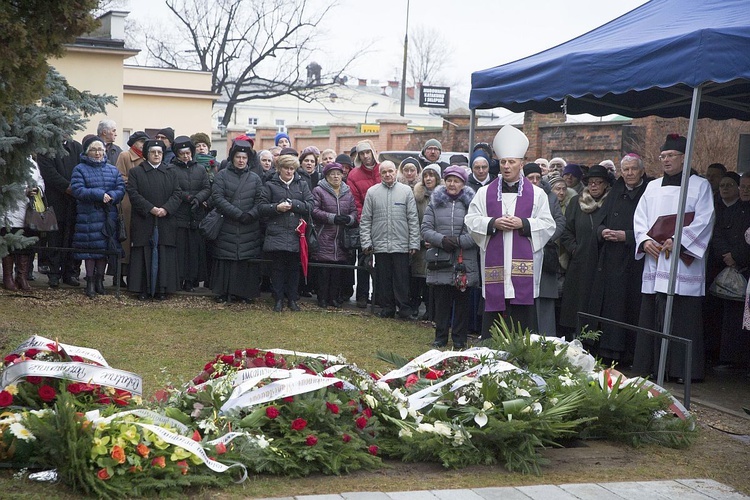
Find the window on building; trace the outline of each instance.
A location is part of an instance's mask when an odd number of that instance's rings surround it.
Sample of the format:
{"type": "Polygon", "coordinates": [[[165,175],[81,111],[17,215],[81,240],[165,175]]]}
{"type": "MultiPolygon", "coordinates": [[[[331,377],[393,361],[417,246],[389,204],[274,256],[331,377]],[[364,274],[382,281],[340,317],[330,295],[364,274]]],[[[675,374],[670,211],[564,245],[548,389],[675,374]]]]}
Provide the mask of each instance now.
{"type": "Polygon", "coordinates": [[[286,132],[285,121],[284,119],[276,119],[275,122],[276,127],[278,132],[286,132]]]}
{"type": "Polygon", "coordinates": [[[258,125],[258,118],[255,118],[251,117],[249,118],[248,119],[248,125],[253,127],[258,125]]]}

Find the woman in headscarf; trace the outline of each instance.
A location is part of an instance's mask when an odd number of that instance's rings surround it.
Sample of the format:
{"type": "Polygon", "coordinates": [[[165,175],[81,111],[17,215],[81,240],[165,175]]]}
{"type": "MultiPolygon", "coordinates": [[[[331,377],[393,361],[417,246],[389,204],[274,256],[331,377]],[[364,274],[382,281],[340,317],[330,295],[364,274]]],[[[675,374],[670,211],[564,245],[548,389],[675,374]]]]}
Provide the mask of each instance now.
{"type": "MultiPolygon", "coordinates": [[[[129,149],[121,153],[117,159],[116,166],[127,185],[130,170],[144,161],[143,154],[143,143],[150,138],[145,132],[139,131],[135,131],[129,138],[127,142],[129,149]]],[[[120,261],[121,267],[121,279],[120,286],[123,287],[127,286],[125,280],[128,274],[128,270],[130,257],[130,234],[127,232],[127,238],[121,242],[125,255],[120,261]]],[[[131,202],[126,192],[119,209],[122,211],[126,229],[130,227],[131,217],[131,202]]]]}
{"type": "Polygon", "coordinates": [[[454,165],[447,168],[444,173],[445,185],[435,188],[430,202],[426,209],[421,227],[421,234],[425,242],[431,247],[437,247],[453,254],[453,261],[457,266],[460,255],[465,271],[460,283],[456,283],[456,271],[454,266],[433,270],[427,270],[427,283],[431,286],[435,307],[434,315],[436,325],[434,347],[441,348],[447,346],[452,315],[454,320],[451,335],[454,349],[462,349],[466,347],[469,325],[470,307],[470,297],[469,288],[479,284],[479,275],[476,245],[464,225],[464,218],[475,193],[465,184],[468,176],[465,168],[454,165]]]}
{"type": "MultiPolygon", "coordinates": [[[[327,164],[324,168],[324,177],[314,189],[312,193],[314,202],[313,215],[318,227],[318,240],[320,248],[314,255],[315,261],[320,262],[339,264],[346,264],[350,251],[343,247],[343,233],[346,227],[355,227],[357,223],[357,213],[355,201],[349,188],[343,181],[343,167],[336,162],[327,164]]],[[[344,273],[344,269],[323,267],[319,269],[317,275],[318,279],[317,300],[318,306],[324,308],[330,306],[341,307],[342,303],[340,297],[344,273]]]]}
{"type": "MultiPolygon", "coordinates": [[[[429,289],[426,282],[427,272],[425,258],[426,247],[424,238],[421,236],[420,250],[412,256],[410,267],[410,305],[414,313],[418,315],[420,305],[424,301],[426,306],[426,310],[421,320],[431,320],[433,310],[429,295],[429,289]]],[[[441,177],[441,167],[437,164],[429,164],[421,171],[420,180],[414,185],[413,190],[417,207],[420,228],[432,194],[437,187],[443,184],[441,177]]],[[[408,160],[419,161],[414,158],[406,158],[402,164],[408,160]]]]}
{"type": "Polygon", "coordinates": [[[259,219],[260,198],[263,184],[259,176],[249,168],[249,161],[253,151],[250,143],[246,141],[235,141],[229,154],[229,165],[215,176],[211,197],[212,205],[224,216],[220,234],[214,242],[214,267],[212,273],[212,289],[219,303],[235,301],[251,303],[259,296],[260,276],[260,264],[249,260],[261,258],[262,235],[259,219]]]}
{"type": "Polygon", "coordinates": [[[573,198],[567,208],[565,213],[566,225],[560,240],[571,256],[562,293],[560,324],[569,333],[574,333],[578,323],[577,312],[590,312],[590,302],[592,283],[596,274],[601,236],[599,232],[606,214],[602,208],[610,190],[613,179],[606,167],[595,164],[583,178],[584,187],[579,195],[573,198]]]}
{"type": "Polygon", "coordinates": [[[167,298],[167,294],[175,292],[179,285],[177,257],[177,220],[175,215],[181,203],[178,179],[174,165],[163,163],[164,154],[167,148],[162,140],[148,140],[144,144],[145,161],[130,170],[127,190],[132,206],[130,233],[132,245],[128,284],[128,290],[137,294],[140,301],[152,298],[163,300],[167,298]],[[156,252],[158,261],[153,262],[153,257],[156,252]]]}
{"type": "Polygon", "coordinates": [[[188,136],[178,136],[171,147],[175,155],[171,162],[177,175],[181,196],[181,203],[175,215],[177,222],[177,242],[178,276],[182,291],[193,292],[200,282],[206,280],[206,250],[204,241],[198,230],[198,224],[205,216],[204,204],[208,199],[211,193],[211,188],[206,170],[192,159],[196,149],[188,136]]]}
{"type": "Polygon", "coordinates": [[[298,289],[300,273],[300,237],[296,230],[300,220],[312,212],[313,198],[308,186],[298,173],[299,163],[296,157],[291,155],[281,155],[277,161],[277,170],[263,188],[260,203],[260,214],[266,223],[265,238],[263,245],[263,250],[272,262],[271,277],[275,301],[274,312],[282,312],[285,298],[291,311],[299,311],[298,298],[298,289]]]}
{"type": "MultiPolygon", "coordinates": [[[[84,152],[81,156],[81,162],[74,168],[71,179],[72,194],[77,201],[77,211],[75,232],[73,240],[73,248],[123,251],[116,235],[117,221],[116,205],[121,202],[125,194],[125,183],[117,168],[107,162],[105,143],[98,136],[89,136],[82,142],[84,152]]],[[[84,260],[87,283],[85,293],[89,298],[93,298],[98,294],[104,294],[103,278],[108,258],[106,254],[88,250],[74,253],[74,258],[84,260]]]]}

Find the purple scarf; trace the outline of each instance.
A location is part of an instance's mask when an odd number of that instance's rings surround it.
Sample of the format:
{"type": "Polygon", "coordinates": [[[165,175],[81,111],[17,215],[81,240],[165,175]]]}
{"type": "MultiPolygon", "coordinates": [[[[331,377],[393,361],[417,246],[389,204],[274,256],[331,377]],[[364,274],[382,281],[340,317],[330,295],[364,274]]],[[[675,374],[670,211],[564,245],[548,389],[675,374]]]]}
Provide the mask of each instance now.
{"type": "MultiPolygon", "coordinates": [[[[515,294],[515,298],[510,300],[512,304],[525,305],[532,305],[534,301],[533,251],[530,238],[520,235],[519,230],[514,230],[512,237],[512,260],[511,279],[515,294]]],[[[484,275],[485,285],[485,311],[489,312],[502,311],[506,310],[504,288],[504,231],[498,231],[491,237],[486,250],[484,275]]],[[[530,218],[533,209],[534,197],[533,184],[521,176],[518,194],[515,206],[514,215],[520,218],[530,218]]],[[[502,192],[502,180],[499,176],[488,186],[486,198],[487,216],[492,217],[499,217],[503,215],[502,192]]]]}

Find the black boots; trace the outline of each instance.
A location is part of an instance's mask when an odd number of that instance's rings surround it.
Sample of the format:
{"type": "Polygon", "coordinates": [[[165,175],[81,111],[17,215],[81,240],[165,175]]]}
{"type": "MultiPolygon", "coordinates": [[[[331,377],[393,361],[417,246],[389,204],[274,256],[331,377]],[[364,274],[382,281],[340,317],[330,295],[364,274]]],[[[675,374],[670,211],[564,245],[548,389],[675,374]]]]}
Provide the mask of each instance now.
{"type": "Polygon", "coordinates": [[[274,312],[282,312],[283,308],[283,300],[276,300],[275,305],[273,309],[274,312]]]}
{"type": "Polygon", "coordinates": [[[91,299],[96,298],[96,284],[95,282],[96,278],[87,276],[85,279],[86,280],[85,295],[91,299]]]}
{"type": "Polygon", "coordinates": [[[106,293],[103,283],[105,277],[101,274],[96,274],[95,272],[94,281],[95,293],[101,295],[105,295],[106,293]]]}

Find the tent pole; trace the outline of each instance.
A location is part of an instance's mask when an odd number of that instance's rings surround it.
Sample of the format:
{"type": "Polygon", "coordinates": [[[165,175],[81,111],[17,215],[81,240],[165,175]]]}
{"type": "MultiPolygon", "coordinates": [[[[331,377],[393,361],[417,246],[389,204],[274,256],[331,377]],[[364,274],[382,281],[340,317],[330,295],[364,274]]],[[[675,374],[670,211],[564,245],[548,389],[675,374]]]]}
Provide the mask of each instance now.
{"type": "MultiPolygon", "coordinates": [[[[476,110],[471,108],[470,113],[469,134],[468,151],[470,157],[472,152],[475,142],[475,130],[476,110]]],[[[471,167],[471,165],[468,166],[471,167]]]]}
{"type": "MultiPolygon", "coordinates": [[[[702,84],[693,89],[693,94],[687,136],[687,140],[678,208],[675,226],[674,250],[670,264],[670,275],[666,301],[662,333],[671,335],[673,305],[679,259],[679,251],[681,247],[682,231],[676,228],[683,228],[686,202],[692,161],[692,155],[697,125],[698,114],[702,92],[702,84]]],[[[660,353],[657,377],[657,384],[663,387],[668,344],[668,339],[662,339],[660,353]]],[[[691,373],[685,373],[685,379],[691,378],[691,373]]]]}

